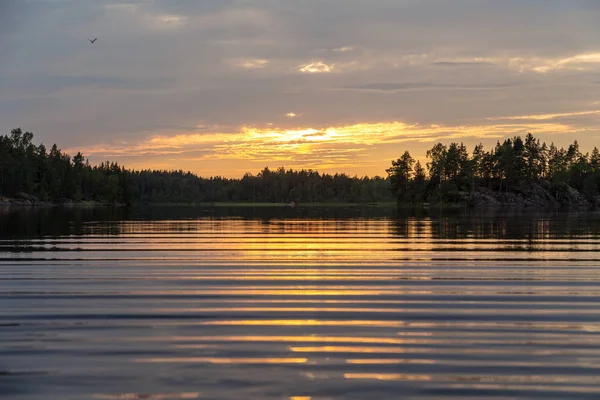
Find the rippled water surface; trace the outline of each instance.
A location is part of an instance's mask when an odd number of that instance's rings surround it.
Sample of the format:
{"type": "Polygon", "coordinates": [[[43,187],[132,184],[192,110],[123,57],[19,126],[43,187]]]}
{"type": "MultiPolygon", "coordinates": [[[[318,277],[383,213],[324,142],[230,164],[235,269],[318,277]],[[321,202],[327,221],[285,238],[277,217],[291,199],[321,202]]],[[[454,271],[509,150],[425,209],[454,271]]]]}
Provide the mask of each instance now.
{"type": "Polygon", "coordinates": [[[592,213],[516,214],[468,211],[405,213],[381,209],[261,209],[31,210],[0,210],[0,399],[430,399],[463,398],[528,399],[600,399],[600,214],[592,213]]]}

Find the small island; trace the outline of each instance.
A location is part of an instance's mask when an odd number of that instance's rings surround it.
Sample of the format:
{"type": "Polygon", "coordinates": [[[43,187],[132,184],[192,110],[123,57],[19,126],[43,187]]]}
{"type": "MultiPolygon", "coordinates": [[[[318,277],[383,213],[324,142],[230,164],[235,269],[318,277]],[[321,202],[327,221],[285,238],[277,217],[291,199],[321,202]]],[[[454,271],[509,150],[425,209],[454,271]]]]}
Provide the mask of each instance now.
{"type": "Polygon", "coordinates": [[[576,140],[566,149],[542,143],[529,132],[524,140],[519,136],[498,141],[493,149],[485,150],[482,144],[476,145],[471,154],[463,143],[436,144],[426,153],[428,173],[406,150],[400,158],[392,162],[392,167],[387,170],[392,191],[400,204],[408,205],[425,204],[458,204],[470,206],[492,205],[503,206],[519,206],[543,208],[552,207],[590,207],[600,204],[600,151],[595,147],[591,153],[582,153],[576,140]]]}
{"type": "Polygon", "coordinates": [[[144,204],[261,205],[300,205],[397,204],[401,206],[516,206],[545,208],[552,207],[591,207],[600,204],[600,153],[596,147],[591,153],[581,153],[577,140],[566,149],[542,143],[529,133],[524,140],[518,136],[497,143],[493,149],[486,151],[481,143],[470,153],[463,143],[435,144],[426,154],[426,168],[406,151],[386,171],[388,177],[352,177],[344,173],[326,174],[311,170],[275,169],[265,168],[256,175],[248,173],[239,179],[217,177],[204,178],[190,172],[155,170],[129,170],[109,160],[92,166],[79,151],[73,158],[60,150],[55,143],[48,152],[44,144],[33,144],[33,134],[16,128],[8,135],[0,136],[0,205],[121,205],[144,204]]]}

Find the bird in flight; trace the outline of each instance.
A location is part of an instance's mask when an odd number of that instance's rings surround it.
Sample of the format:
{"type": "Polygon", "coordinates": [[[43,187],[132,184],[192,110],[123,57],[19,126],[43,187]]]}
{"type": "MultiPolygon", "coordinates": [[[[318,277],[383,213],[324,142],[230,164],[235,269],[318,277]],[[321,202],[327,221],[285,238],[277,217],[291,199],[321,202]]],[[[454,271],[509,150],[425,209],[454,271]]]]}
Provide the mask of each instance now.
{"type": "Polygon", "coordinates": [[[98,39],[96,38],[95,37],[92,41],[92,39],[88,39],[92,44],[98,39]]]}

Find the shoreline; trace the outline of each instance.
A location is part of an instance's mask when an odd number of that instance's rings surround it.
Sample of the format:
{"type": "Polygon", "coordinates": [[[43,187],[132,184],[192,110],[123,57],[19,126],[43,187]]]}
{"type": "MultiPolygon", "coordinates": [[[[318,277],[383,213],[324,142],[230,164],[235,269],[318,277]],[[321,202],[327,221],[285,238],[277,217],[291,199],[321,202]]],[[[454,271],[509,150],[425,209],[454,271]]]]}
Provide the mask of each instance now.
{"type": "Polygon", "coordinates": [[[130,203],[114,203],[95,201],[77,201],[70,199],[62,198],[57,201],[44,201],[26,193],[22,193],[15,197],[0,196],[0,207],[26,207],[89,208],[112,207],[180,207],[233,208],[321,208],[325,207],[336,208],[346,207],[412,209],[458,209],[462,208],[475,209],[517,209],[540,210],[577,209],[594,209],[600,206],[600,194],[592,198],[583,194],[566,184],[560,184],[552,185],[548,182],[532,183],[527,186],[516,186],[510,191],[501,192],[483,187],[479,187],[472,191],[457,191],[449,197],[433,196],[426,199],[419,199],[391,201],[369,202],[345,202],[341,201],[321,202],[256,202],[236,201],[214,202],[201,201],[197,202],[160,202],[138,201],[130,203]]]}
{"type": "Polygon", "coordinates": [[[96,201],[81,201],[67,200],[60,202],[54,202],[35,200],[0,197],[0,207],[36,207],[43,208],[62,207],[66,208],[77,207],[117,207],[126,206],[123,204],[116,204],[104,203],[96,201]]]}
{"type": "Polygon", "coordinates": [[[80,201],[66,200],[62,202],[52,202],[0,197],[0,208],[83,208],[116,208],[139,207],[188,207],[229,208],[288,208],[292,209],[299,208],[319,208],[328,207],[339,208],[348,207],[385,208],[402,210],[417,209],[427,210],[434,209],[492,209],[545,211],[570,209],[579,210],[592,210],[598,207],[593,204],[573,204],[567,205],[558,203],[542,204],[535,204],[524,202],[500,202],[471,204],[467,203],[437,202],[433,203],[427,202],[420,203],[386,202],[366,203],[344,202],[300,203],[292,207],[289,203],[243,202],[205,202],[191,203],[187,202],[179,203],[147,203],[141,202],[129,204],[116,204],[93,201],[80,201]]]}
{"type": "Polygon", "coordinates": [[[79,201],[69,200],[62,202],[53,202],[34,200],[0,197],[0,207],[60,207],[68,208],[75,207],[179,207],[205,207],[220,208],[231,207],[254,208],[287,208],[310,207],[378,207],[385,208],[398,206],[396,202],[371,202],[367,203],[343,202],[302,203],[292,207],[289,203],[245,202],[183,202],[179,203],[175,202],[155,203],[137,202],[129,204],[118,204],[106,203],[95,201],[79,201]]]}

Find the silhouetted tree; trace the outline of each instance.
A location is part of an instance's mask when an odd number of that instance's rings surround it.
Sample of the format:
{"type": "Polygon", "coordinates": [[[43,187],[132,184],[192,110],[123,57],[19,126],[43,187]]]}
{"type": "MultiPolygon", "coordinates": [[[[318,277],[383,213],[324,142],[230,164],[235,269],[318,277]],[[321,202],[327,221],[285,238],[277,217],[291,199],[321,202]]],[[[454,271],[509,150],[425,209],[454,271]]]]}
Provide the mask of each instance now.
{"type": "Polygon", "coordinates": [[[401,158],[397,159],[396,161],[392,161],[392,167],[386,170],[390,180],[391,190],[396,196],[401,196],[406,198],[409,194],[409,186],[413,170],[414,160],[408,151],[405,151],[401,158]]]}
{"type": "Polygon", "coordinates": [[[478,186],[502,192],[514,191],[527,191],[527,185],[544,181],[547,188],[550,184],[554,193],[565,193],[568,185],[578,190],[594,202],[599,202],[597,197],[600,192],[600,151],[596,148],[589,154],[582,154],[577,140],[566,149],[556,147],[553,143],[548,146],[528,132],[524,141],[518,136],[497,142],[495,147],[490,151],[485,151],[482,144],[476,145],[470,157],[464,144],[451,143],[447,146],[439,142],[427,151],[429,177],[416,178],[424,174],[421,167],[415,170],[413,180],[406,172],[408,168],[402,158],[393,162],[389,171],[392,189],[399,201],[454,200],[461,198],[460,193],[473,193],[478,186]]]}
{"type": "Polygon", "coordinates": [[[287,170],[282,167],[276,170],[265,168],[256,175],[247,174],[240,179],[228,179],[220,177],[203,178],[189,172],[152,170],[130,171],[113,162],[106,161],[92,167],[81,153],[77,153],[72,159],[54,144],[49,152],[43,144],[36,146],[32,144],[33,134],[15,128],[9,135],[0,136],[0,195],[12,197],[27,195],[50,201],[75,200],[90,200],[113,203],[147,202],[151,203],[192,202],[230,202],[234,201],[279,202],[297,201],[306,202],[370,202],[391,201],[395,198],[390,193],[390,180],[379,177],[351,177],[345,174],[323,174],[310,170],[287,170]]]}

